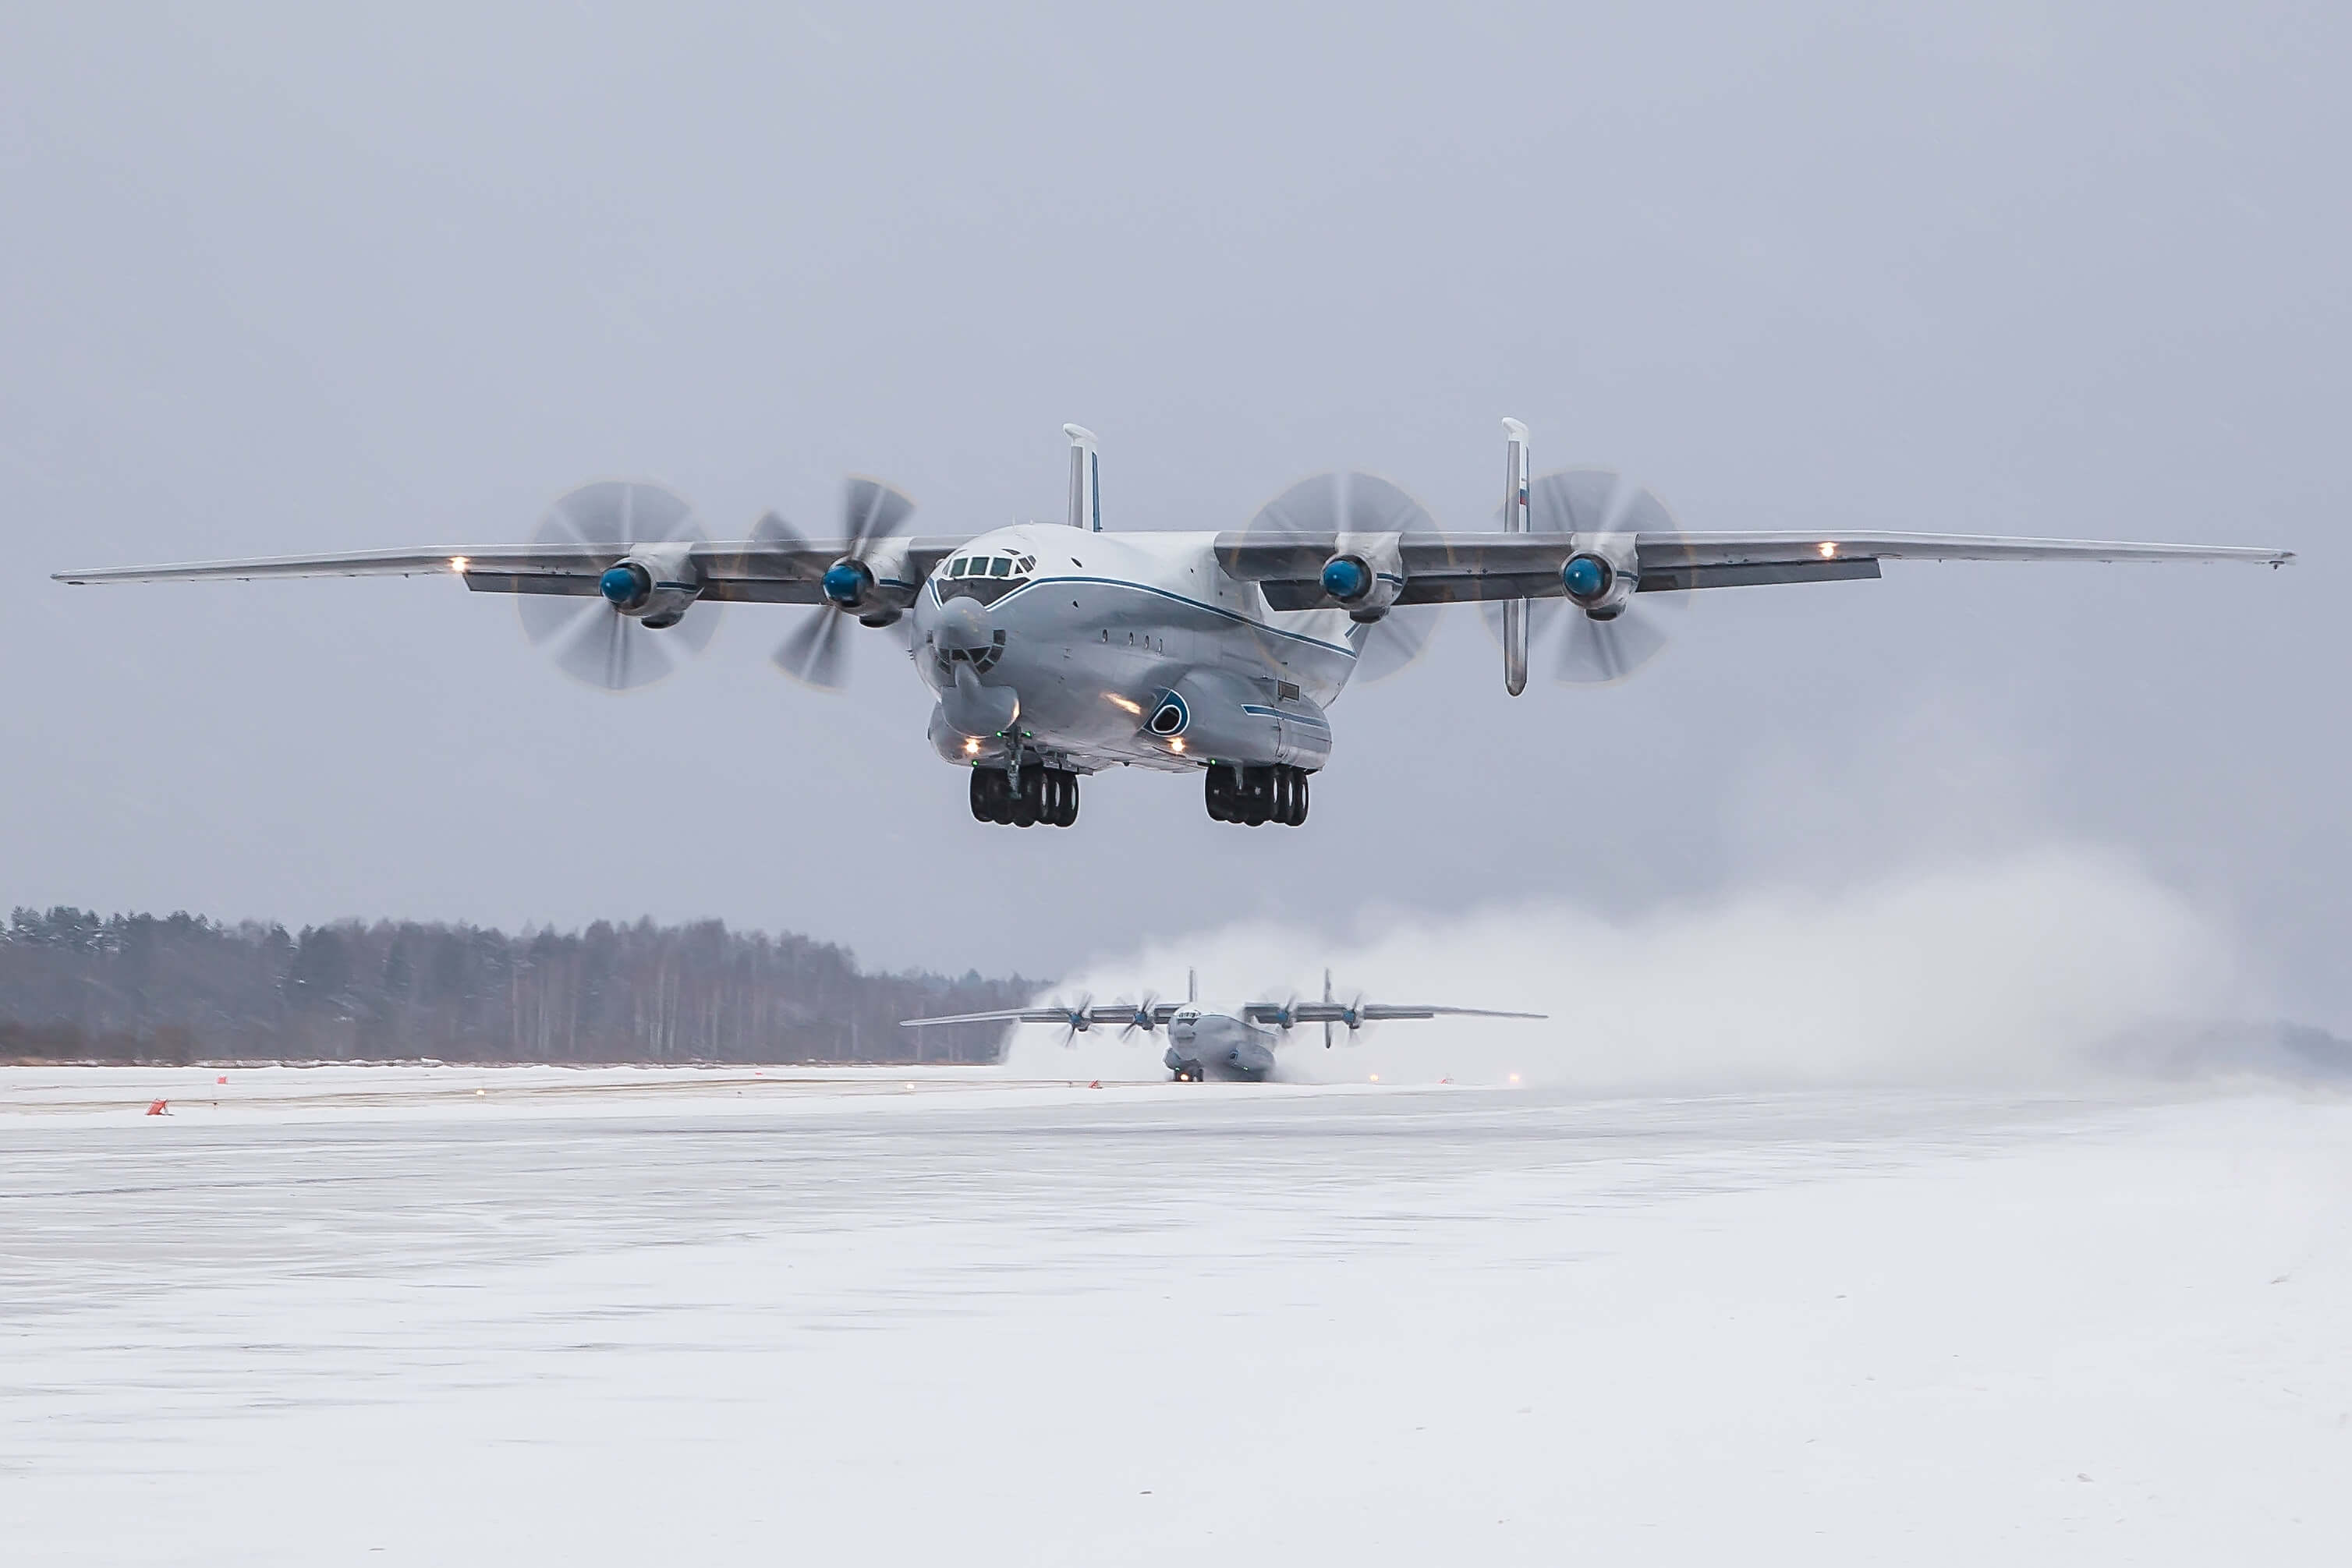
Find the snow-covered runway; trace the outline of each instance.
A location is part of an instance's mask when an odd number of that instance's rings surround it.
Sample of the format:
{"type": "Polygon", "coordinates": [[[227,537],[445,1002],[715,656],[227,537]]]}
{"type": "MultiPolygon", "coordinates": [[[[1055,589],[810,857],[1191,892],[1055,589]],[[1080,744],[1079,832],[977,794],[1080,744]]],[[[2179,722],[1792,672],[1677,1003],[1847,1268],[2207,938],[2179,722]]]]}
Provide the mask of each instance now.
{"type": "Polygon", "coordinates": [[[331,1070],[307,1072],[0,1071],[0,1556],[12,1563],[1556,1562],[1565,1560],[2339,1562],[2352,1548],[2352,1104],[2288,1092],[1866,1092],[1594,1101],[1553,1091],[1022,1084],[993,1076],[331,1070]],[[173,1115],[138,1113],[168,1088],[173,1115]]]}

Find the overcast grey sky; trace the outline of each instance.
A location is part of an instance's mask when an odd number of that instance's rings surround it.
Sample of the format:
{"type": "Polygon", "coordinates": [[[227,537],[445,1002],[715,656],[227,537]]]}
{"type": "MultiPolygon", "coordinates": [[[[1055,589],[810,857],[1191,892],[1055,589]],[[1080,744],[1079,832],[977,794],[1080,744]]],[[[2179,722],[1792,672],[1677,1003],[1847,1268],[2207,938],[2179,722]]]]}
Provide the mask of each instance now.
{"type": "Polygon", "coordinates": [[[350,913],[519,922],[707,915],[846,940],[869,962],[1064,972],[1100,951],[1247,912],[1334,924],[1371,904],[1462,909],[1536,894],[1623,911],[1775,878],[1832,880],[2046,840],[2117,849],[2235,924],[2301,1017],[2352,1022],[2343,589],[2351,24],[2343,6],[1685,5],[757,7],[639,11],[8,6],[0,28],[0,512],[8,576],[0,899],[315,920],[350,913]],[[927,533],[1060,512],[1066,419],[1098,431],[1111,527],[1234,527],[1301,473],[1346,465],[1386,472],[1459,528],[1492,516],[1505,413],[1533,425],[1538,467],[1606,462],[1651,484],[1691,528],[1885,527],[2287,544],[2295,570],[1894,566],[1884,581],[1709,595],[1661,662],[1622,688],[1503,695],[1494,647],[1465,617],[1402,679],[1347,695],[1308,831],[1211,824],[1192,786],[1160,776],[1099,779],[1069,833],[982,828],[922,738],[929,695],[877,636],[845,699],[803,692],[764,664],[793,612],[740,609],[683,675],[622,699],[577,687],[522,642],[509,604],[439,580],[66,589],[45,575],[73,565],[525,536],[551,497],[593,476],[659,477],[730,534],[772,505],[821,528],[845,470],[886,475],[917,497],[927,533]]]}

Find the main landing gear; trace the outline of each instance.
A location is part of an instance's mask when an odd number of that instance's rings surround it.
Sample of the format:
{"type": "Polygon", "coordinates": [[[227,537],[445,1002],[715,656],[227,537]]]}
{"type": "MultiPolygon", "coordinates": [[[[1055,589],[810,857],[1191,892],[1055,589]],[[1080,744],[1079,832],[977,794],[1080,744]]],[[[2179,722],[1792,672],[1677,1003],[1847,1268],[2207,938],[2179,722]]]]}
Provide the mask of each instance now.
{"type": "Polygon", "coordinates": [[[1309,776],[1305,769],[1283,765],[1244,767],[1213,762],[1206,768],[1205,801],[1209,816],[1215,821],[1239,822],[1253,826],[1271,822],[1297,827],[1307,821],[1310,798],[1309,776]]]}
{"type": "Polygon", "coordinates": [[[1031,766],[1022,768],[1020,789],[1014,790],[1005,768],[978,768],[971,769],[971,810],[976,821],[1023,827],[1041,824],[1064,828],[1075,824],[1078,811],[1078,774],[1062,769],[1031,766]]]}

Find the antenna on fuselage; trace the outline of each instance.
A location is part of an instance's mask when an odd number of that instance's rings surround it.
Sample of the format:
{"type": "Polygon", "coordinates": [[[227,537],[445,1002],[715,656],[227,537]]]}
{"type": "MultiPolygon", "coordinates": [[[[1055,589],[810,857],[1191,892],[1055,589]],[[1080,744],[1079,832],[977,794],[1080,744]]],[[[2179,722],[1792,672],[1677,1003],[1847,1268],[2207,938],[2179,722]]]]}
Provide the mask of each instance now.
{"type": "Polygon", "coordinates": [[[1097,438],[1091,431],[1072,423],[1062,427],[1072,444],[1067,519],[1070,527],[1086,531],[1101,531],[1099,492],[1099,468],[1097,438]]]}
{"type": "Polygon", "coordinates": [[[1197,969],[1188,967],[1187,976],[1187,1003],[1196,1003],[1198,999],[1197,989],[1197,969]]]}

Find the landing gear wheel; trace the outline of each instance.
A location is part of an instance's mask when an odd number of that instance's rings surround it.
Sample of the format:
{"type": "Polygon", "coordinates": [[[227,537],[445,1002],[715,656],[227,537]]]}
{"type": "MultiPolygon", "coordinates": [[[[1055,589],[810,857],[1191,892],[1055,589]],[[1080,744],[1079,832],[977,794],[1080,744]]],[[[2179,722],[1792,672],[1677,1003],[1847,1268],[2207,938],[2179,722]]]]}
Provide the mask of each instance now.
{"type": "Polygon", "coordinates": [[[1213,821],[1228,821],[1236,820],[1235,806],[1239,785],[1237,770],[1229,764],[1211,763],[1204,771],[1204,798],[1207,813],[1213,821]]]}
{"type": "Polygon", "coordinates": [[[976,821],[1002,825],[1010,821],[1012,802],[1007,774],[1003,769],[990,768],[976,768],[971,770],[971,809],[976,821]]]}
{"type": "Polygon", "coordinates": [[[1051,819],[1053,825],[1065,828],[1074,825],[1079,810],[1079,775],[1069,770],[1058,770],[1049,776],[1057,787],[1054,798],[1055,805],[1051,819]]]}
{"type": "Polygon", "coordinates": [[[1286,824],[1293,827],[1303,826],[1307,818],[1310,803],[1309,774],[1302,769],[1292,769],[1292,804],[1290,812],[1285,820],[1286,824]]]}
{"type": "Polygon", "coordinates": [[[1252,767],[1243,770],[1244,784],[1241,800],[1240,820],[1251,827],[1263,825],[1271,818],[1274,794],[1274,769],[1267,767],[1252,767]]]}
{"type": "Polygon", "coordinates": [[[1034,826],[1041,818],[1046,779],[1046,771],[1040,767],[1023,769],[1020,789],[1011,798],[1011,824],[1024,828],[1034,826]]]}

